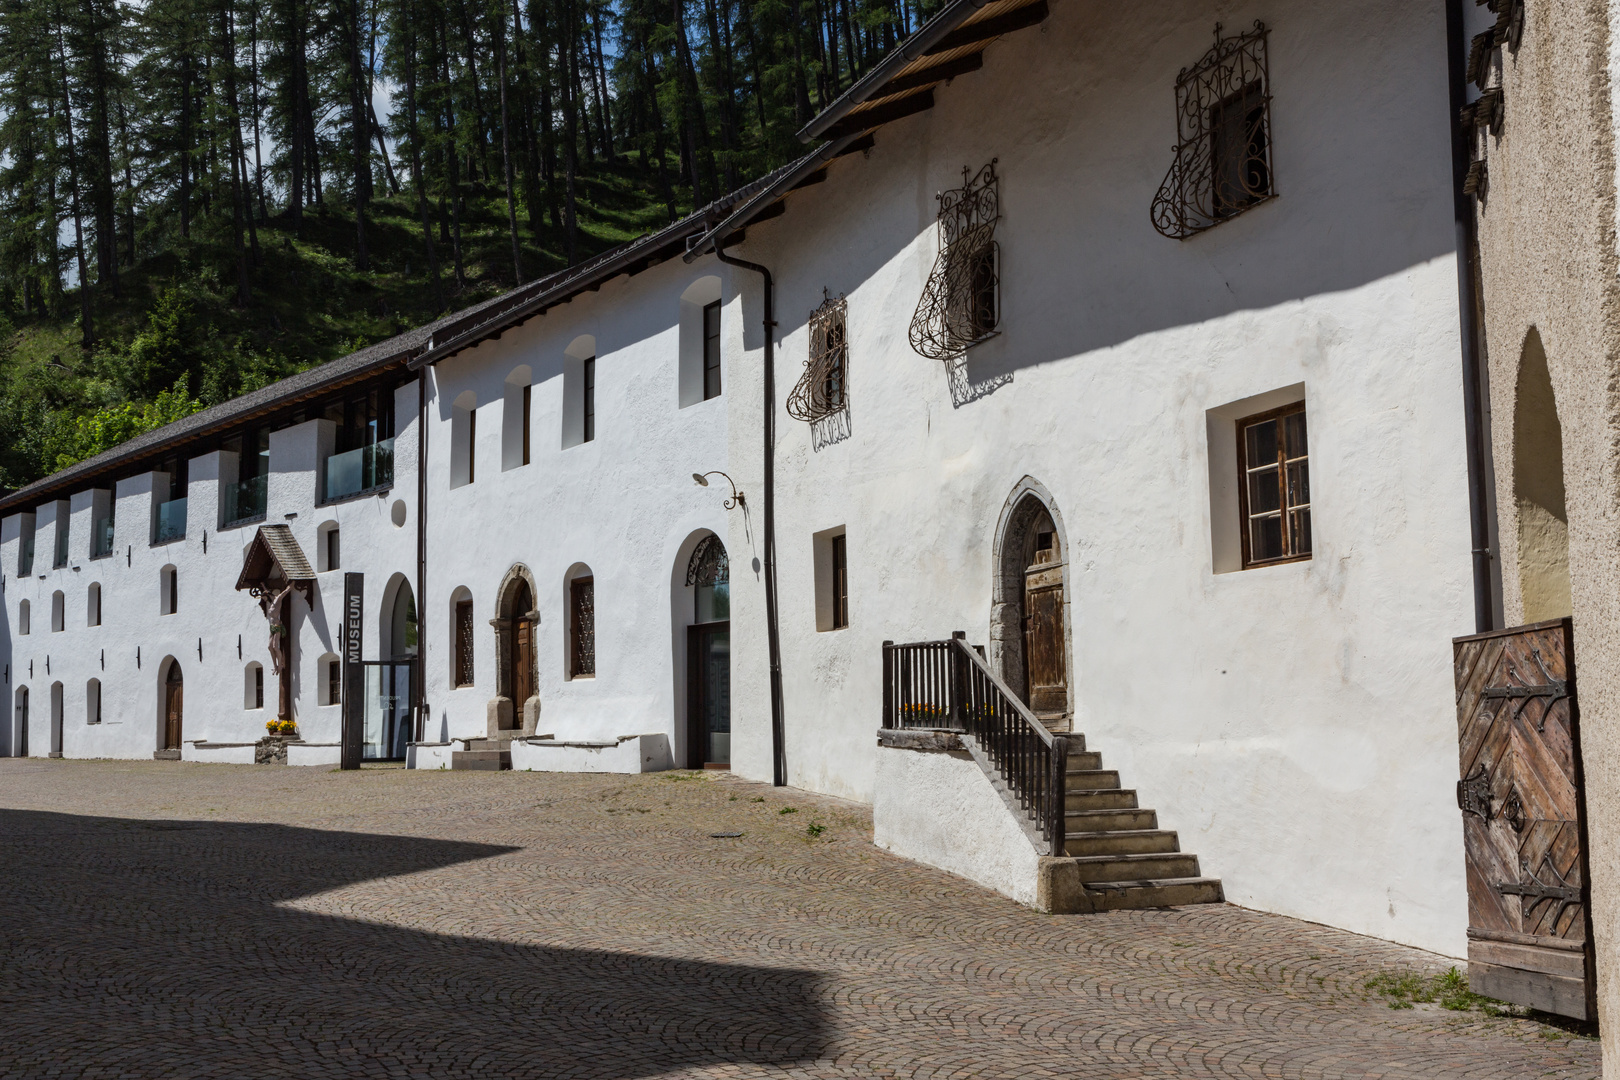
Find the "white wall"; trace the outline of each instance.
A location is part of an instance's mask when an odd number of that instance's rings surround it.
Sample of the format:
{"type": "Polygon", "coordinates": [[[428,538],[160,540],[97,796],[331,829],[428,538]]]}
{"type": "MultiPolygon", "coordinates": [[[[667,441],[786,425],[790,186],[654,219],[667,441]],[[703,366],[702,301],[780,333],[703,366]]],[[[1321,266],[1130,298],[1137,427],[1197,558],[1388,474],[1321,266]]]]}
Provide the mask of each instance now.
{"type": "Polygon", "coordinates": [[[720,490],[695,486],[692,473],[726,468],[726,398],[679,407],[681,296],[693,282],[716,273],[712,266],[692,268],[676,260],[630,278],[622,277],[434,367],[430,392],[427,641],[428,740],[485,736],[489,703],[497,694],[494,618],[499,586],[514,565],[527,568],[535,583],[539,732],[565,740],[609,740],[625,734],[660,733],[669,736],[678,763],[685,761],[683,637],[673,626],[687,558],[698,533],[728,534],[720,490]],[[567,581],[587,568],[595,580],[596,676],[568,678],[567,581]],[[502,469],[505,380],[521,365],[531,376],[531,465],[502,469]],[[474,686],[451,687],[453,594],[465,587],[474,603],[474,686]],[[475,482],[451,486],[454,402],[478,401],[475,482]],[[575,401],[578,361],[595,355],[595,440],[579,443],[575,401]]]}
{"type": "MultiPolygon", "coordinates": [[[[72,497],[69,566],[52,569],[53,540],[37,518],[34,574],[17,580],[18,535],[29,514],[12,514],[0,524],[0,564],[7,574],[0,634],[8,634],[21,600],[31,601],[32,634],[0,641],[11,660],[11,682],[4,689],[8,717],[18,684],[30,687],[29,754],[42,757],[49,752],[49,687],[57,680],[64,685],[64,756],[148,758],[163,743],[161,678],[167,657],[179,661],[185,682],[183,739],[249,743],[264,735],[264,722],[277,716],[278,687],[268,652],[268,625],[253,597],[234,588],[257,523],[219,529],[221,485],[237,475],[229,454],[211,451],[190,461],[186,536],[157,546],[152,538],[152,494],[159,474],[145,474],[118,481],[114,547],[110,557],[89,558],[91,515],[78,509],[96,501],[88,490],[72,497]],[[266,667],[264,709],[245,709],[244,668],[255,661],[266,667]],[[159,570],[171,563],[177,570],[179,610],[173,615],[159,615],[159,570]],[[88,681],[101,680],[102,724],[86,724],[88,681]],[[50,600],[56,589],[65,592],[66,626],[62,633],[50,633],[50,600]],[[102,625],[87,627],[87,592],[93,582],[102,589],[102,625]]],[[[267,522],[286,522],[314,567],[317,528],[335,520],[343,530],[343,569],[365,573],[367,611],[379,613],[367,626],[366,657],[376,657],[384,583],[396,572],[415,577],[416,384],[396,390],[395,482],[389,492],[317,507],[320,464],[332,446],[329,422],[312,421],[272,434],[267,522]],[[391,511],[396,501],[405,502],[404,526],[395,526],[391,511]]],[[[339,708],[318,706],[316,658],[336,649],[343,572],[320,573],[312,609],[296,593],[293,604],[294,714],[305,740],[337,741],[339,708]]]]}
{"type": "MultiPolygon", "coordinates": [[[[786,216],[751,230],[740,253],[777,274],[778,546],[789,783],[854,799],[874,798],[881,642],[944,638],[961,628],[978,644],[988,640],[995,526],[1009,492],[1027,475],[1053,493],[1066,528],[1075,726],[1223,883],[1230,900],[1461,955],[1465,915],[1447,639],[1468,629],[1471,601],[1442,12],[1386,1],[1372,5],[1172,3],[1152,18],[1060,4],[1042,30],[1012,35],[987,51],[983,71],[936,90],[935,109],[881,129],[872,152],[835,162],[828,182],[792,196],[786,216]],[[1158,236],[1147,213],[1174,144],[1173,81],[1207,50],[1215,18],[1237,28],[1263,17],[1271,33],[1274,163],[1280,198],[1184,243],[1158,236]],[[1301,383],[1308,399],[1316,548],[1312,561],[1218,575],[1212,562],[1208,410],[1301,383]],[[905,331],[935,255],[935,194],[996,156],[1001,177],[1002,335],[970,352],[961,380],[910,350],[905,331]],[[849,437],[830,443],[780,411],[808,353],[805,319],[827,290],[848,295],[849,437]],[[851,627],[817,632],[812,536],[847,524],[851,627]]],[[[740,573],[732,597],[736,631],[734,768],[758,780],[770,777],[766,657],[746,628],[764,628],[762,588],[740,573]]],[[[742,487],[759,487],[759,286],[751,278],[742,289],[748,353],[732,357],[732,459],[742,487]]]]}

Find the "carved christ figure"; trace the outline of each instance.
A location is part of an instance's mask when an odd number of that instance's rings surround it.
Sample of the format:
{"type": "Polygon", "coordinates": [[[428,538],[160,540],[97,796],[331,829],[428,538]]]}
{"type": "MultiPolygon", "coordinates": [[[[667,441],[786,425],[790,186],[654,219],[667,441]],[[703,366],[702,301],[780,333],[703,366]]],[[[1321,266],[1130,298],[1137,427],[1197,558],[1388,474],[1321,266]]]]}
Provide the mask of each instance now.
{"type": "Polygon", "coordinates": [[[287,582],[274,594],[267,594],[261,598],[261,604],[270,623],[269,647],[274,673],[280,675],[286,666],[286,643],[287,633],[285,609],[289,595],[294,589],[293,582],[287,582]]]}

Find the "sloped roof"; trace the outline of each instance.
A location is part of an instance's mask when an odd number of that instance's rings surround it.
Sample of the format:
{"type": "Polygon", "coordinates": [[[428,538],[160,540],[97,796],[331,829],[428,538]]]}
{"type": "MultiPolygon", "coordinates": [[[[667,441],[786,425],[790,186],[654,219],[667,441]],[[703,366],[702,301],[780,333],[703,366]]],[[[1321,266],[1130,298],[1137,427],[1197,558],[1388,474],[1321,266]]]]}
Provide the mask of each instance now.
{"type": "Polygon", "coordinates": [[[237,591],[261,587],[279,570],[283,578],[296,585],[302,585],[307,592],[308,584],[316,581],[316,575],[288,525],[278,523],[260,525],[244,556],[243,567],[235,587],[237,591]]]}

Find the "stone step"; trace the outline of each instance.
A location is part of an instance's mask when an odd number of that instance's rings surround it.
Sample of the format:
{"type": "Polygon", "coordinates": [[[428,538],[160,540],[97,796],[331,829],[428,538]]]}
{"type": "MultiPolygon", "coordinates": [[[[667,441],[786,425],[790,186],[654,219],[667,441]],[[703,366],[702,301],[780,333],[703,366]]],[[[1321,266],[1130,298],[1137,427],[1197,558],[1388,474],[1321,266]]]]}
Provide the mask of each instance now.
{"type": "Polygon", "coordinates": [[[1068,788],[1065,792],[1067,810],[1099,810],[1134,809],[1138,807],[1137,794],[1134,790],[1108,789],[1093,790],[1068,788]]]}
{"type": "Polygon", "coordinates": [[[1087,771],[1098,770],[1102,768],[1101,754],[1097,752],[1075,751],[1071,746],[1071,751],[1066,758],[1068,775],[1087,771]]]}
{"type": "Polygon", "coordinates": [[[182,759],[182,751],[179,749],[162,749],[154,751],[153,756],[154,760],[175,760],[177,761],[182,759]]]}
{"type": "Polygon", "coordinates": [[[1080,771],[1070,770],[1067,774],[1066,791],[1078,791],[1112,789],[1120,789],[1120,773],[1116,770],[1086,770],[1080,771]]]}
{"type": "Polygon", "coordinates": [[[1097,832],[1157,830],[1158,826],[1155,810],[1149,809],[1095,809],[1079,810],[1070,808],[1066,813],[1066,835],[1071,836],[1097,832]]]}
{"type": "Polygon", "coordinates": [[[1185,853],[1152,853],[1148,854],[1124,854],[1080,857],[1076,859],[1081,881],[1086,884],[1124,881],[1194,879],[1201,875],[1196,855],[1185,853]]]}
{"type": "Polygon", "coordinates": [[[1075,834],[1070,832],[1066,837],[1066,854],[1073,857],[1131,854],[1173,853],[1179,851],[1178,835],[1175,831],[1151,829],[1143,830],[1120,829],[1111,831],[1075,834]]]}
{"type": "Polygon", "coordinates": [[[1085,887],[1097,910],[1129,910],[1224,902],[1224,896],[1219,878],[1196,877],[1088,883],[1085,887]]]}
{"type": "Polygon", "coordinates": [[[491,771],[508,770],[512,768],[510,751],[495,750],[452,751],[452,770],[468,770],[491,771]]]}

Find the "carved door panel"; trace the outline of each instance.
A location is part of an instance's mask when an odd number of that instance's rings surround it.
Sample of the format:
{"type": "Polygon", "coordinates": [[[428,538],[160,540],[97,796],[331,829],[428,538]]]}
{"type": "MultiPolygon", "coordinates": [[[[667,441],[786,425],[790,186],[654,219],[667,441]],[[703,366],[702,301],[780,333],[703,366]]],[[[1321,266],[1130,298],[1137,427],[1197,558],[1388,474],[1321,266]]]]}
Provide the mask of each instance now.
{"type": "Polygon", "coordinates": [[[1461,774],[1456,793],[1463,818],[1469,913],[1469,979],[1476,993],[1580,1019],[1595,1019],[1595,977],[1590,943],[1584,813],[1580,776],[1578,720],[1569,618],[1454,640],[1461,774]]]}
{"type": "Polygon", "coordinates": [[[1032,567],[1025,580],[1025,655],[1030,709],[1043,718],[1063,716],[1068,707],[1063,618],[1063,581],[1061,568],[1032,567]]]}
{"type": "Polygon", "coordinates": [[[514,727],[522,727],[524,703],[534,694],[533,625],[530,620],[521,618],[515,621],[512,656],[512,677],[514,712],[514,727]]]}
{"type": "Polygon", "coordinates": [[[166,733],[165,744],[167,749],[179,749],[181,745],[183,706],[183,683],[176,681],[167,683],[166,706],[166,733]]]}

